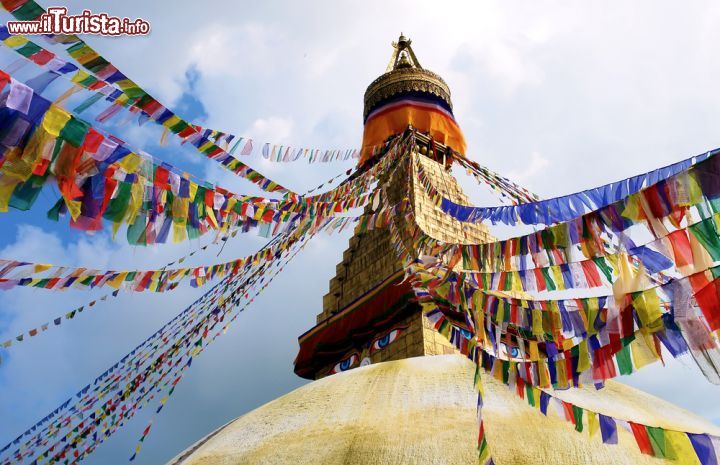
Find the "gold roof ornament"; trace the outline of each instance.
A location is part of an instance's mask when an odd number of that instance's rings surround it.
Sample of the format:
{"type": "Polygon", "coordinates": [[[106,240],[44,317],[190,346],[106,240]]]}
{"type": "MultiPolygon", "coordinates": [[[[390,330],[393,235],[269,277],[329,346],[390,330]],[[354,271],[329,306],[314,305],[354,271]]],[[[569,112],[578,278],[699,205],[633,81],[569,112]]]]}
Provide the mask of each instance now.
{"type": "Polygon", "coordinates": [[[382,101],[399,94],[411,92],[423,92],[431,94],[440,98],[452,109],[452,103],[450,97],[450,90],[446,82],[437,74],[422,68],[411,46],[412,41],[401,34],[398,41],[392,43],[393,51],[385,73],[373,81],[366,90],[364,98],[364,119],[382,101]]]}

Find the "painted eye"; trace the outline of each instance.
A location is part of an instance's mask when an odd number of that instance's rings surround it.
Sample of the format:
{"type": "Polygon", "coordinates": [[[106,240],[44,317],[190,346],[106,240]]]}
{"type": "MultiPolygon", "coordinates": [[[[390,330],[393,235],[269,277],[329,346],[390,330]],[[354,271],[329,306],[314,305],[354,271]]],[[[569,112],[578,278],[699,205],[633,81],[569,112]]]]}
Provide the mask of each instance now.
{"type": "Polygon", "coordinates": [[[519,347],[515,346],[509,346],[504,343],[500,343],[499,348],[499,358],[507,360],[513,360],[513,359],[517,360],[521,359],[521,355],[519,347]]]}
{"type": "Polygon", "coordinates": [[[331,371],[331,374],[333,374],[349,370],[357,363],[359,358],[357,354],[352,354],[351,356],[340,362],[335,365],[331,371]]]}
{"type": "Polygon", "coordinates": [[[371,347],[371,351],[374,351],[383,349],[396,340],[405,328],[398,328],[392,330],[382,337],[375,340],[371,347]]]}

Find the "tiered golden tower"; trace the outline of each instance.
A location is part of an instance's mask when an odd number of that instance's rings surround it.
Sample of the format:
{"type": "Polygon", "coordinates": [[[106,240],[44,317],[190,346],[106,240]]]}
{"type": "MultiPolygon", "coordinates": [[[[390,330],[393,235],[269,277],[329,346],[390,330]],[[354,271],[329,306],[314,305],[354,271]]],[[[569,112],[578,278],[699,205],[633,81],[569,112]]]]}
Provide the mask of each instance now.
{"type": "MultiPolygon", "coordinates": [[[[456,349],[430,326],[419,305],[411,301],[412,290],[403,282],[404,276],[401,263],[392,247],[389,230],[385,228],[362,232],[357,228],[336,269],[336,275],[331,279],[328,292],[323,299],[323,310],[317,317],[317,324],[299,338],[300,348],[294,371],[302,377],[317,379],[333,373],[368,364],[419,356],[457,353],[456,349]]],[[[464,224],[445,214],[433,204],[416,180],[419,166],[423,169],[444,196],[460,204],[470,204],[468,199],[451,173],[447,147],[418,132],[415,147],[411,148],[409,168],[396,170],[382,189],[386,203],[392,206],[406,197],[411,203],[417,225],[430,237],[448,243],[486,242],[490,239],[487,227],[479,224],[464,224]]],[[[366,118],[378,105],[409,94],[426,94],[442,101],[451,108],[450,92],[446,83],[436,74],[421,68],[408,39],[401,35],[394,48],[388,71],[371,83],[366,92],[364,114],[366,118]]]]}

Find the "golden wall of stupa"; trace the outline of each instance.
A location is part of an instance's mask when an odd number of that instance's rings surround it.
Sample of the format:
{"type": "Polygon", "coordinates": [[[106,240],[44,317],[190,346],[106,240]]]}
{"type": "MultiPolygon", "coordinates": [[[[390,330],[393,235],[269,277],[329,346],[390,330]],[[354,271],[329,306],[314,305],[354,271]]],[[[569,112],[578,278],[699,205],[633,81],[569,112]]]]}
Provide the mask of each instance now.
{"type": "MultiPolygon", "coordinates": [[[[420,166],[444,196],[458,203],[469,204],[469,200],[443,161],[445,147],[441,144],[435,144],[437,154],[430,150],[429,140],[418,134],[418,144],[407,154],[401,156],[411,156],[410,163],[402,165],[392,174],[383,191],[387,204],[394,205],[406,197],[410,200],[416,223],[424,233],[433,238],[444,242],[465,243],[486,242],[493,238],[484,224],[463,223],[445,214],[435,205],[417,182],[417,171],[420,166]]],[[[333,317],[346,306],[373,289],[394,273],[403,268],[391,243],[389,229],[375,229],[360,233],[358,227],[343,255],[343,259],[336,267],[336,275],[330,280],[329,291],[323,298],[323,310],[317,317],[318,324],[331,323],[333,317]]],[[[367,353],[362,356],[376,363],[418,356],[458,353],[446,338],[435,331],[418,307],[418,311],[404,319],[398,326],[405,328],[398,338],[384,349],[371,354],[367,353]]],[[[330,364],[317,373],[316,379],[326,376],[335,364],[330,364]]]]}

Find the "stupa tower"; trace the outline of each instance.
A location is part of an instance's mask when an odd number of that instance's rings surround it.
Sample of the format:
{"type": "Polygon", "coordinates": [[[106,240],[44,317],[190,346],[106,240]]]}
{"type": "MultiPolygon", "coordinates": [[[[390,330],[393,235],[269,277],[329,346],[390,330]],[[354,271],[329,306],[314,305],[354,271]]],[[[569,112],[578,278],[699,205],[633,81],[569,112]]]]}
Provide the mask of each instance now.
{"type": "MultiPolygon", "coordinates": [[[[317,325],[299,338],[300,348],[295,367],[296,374],[312,380],[362,365],[419,356],[457,353],[456,349],[432,328],[419,305],[412,301],[413,291],[404,280],[403,267],[392,248],[389,229],[385,228],[364,231],[358,226],[329,285],[329,292],[323,297],[323,310],[317,317],[317,325]]],[[[470,203],[450,171],[450,158],[447,148],[464,149],[462,134],[454,121],[449,87],[440,76],[421,67],[408,39],[401,35],[394,48],[387,71],[370,84],[364,96],[364,155],[360,162],[367,165],[377,162],[372,150],[389,137],[410,130],[416,130],[416,145],[411,149],[409,169],[398,169],[384,186],[382,194],[390,205],[408,197],[414,209],[417,223],[428,236],[445,242],[485,242],[490,238],[487,227],[480,224],[464,224],[445,214],[431,202],[427,195],[414,181],[418,165],[434,179],[440,192],[460,205],[470,203]]]]}

